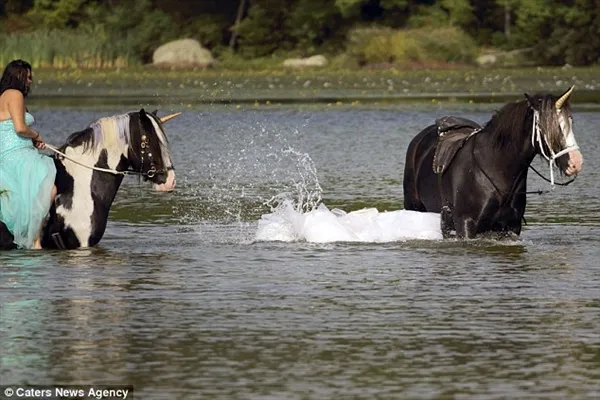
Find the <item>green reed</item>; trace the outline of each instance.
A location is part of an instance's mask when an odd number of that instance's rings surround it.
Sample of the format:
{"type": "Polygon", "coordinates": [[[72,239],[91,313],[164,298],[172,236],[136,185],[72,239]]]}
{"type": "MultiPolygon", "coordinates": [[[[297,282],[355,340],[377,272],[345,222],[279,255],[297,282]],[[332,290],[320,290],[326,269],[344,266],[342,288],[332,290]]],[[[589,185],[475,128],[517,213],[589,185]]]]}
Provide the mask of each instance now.
{"type": "Polygon", "coordinates": [[[13,59],[23,59],[31,63],[33,68],[109,68],[134,66],[140,64],[124,43],[114,43],[102,31],[66,30],[39,30],[30,32],[8,34],[0,38],[0,65],[5,65],[13,59]]]}

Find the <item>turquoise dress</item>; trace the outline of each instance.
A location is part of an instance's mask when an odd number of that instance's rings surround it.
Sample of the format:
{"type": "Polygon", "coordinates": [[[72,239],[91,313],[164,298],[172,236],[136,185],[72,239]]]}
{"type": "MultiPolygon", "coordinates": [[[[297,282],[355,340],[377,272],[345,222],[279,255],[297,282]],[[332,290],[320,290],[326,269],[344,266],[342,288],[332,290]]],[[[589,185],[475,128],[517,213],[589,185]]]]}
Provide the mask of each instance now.
{"type": "MultiPolygon", "coordinates": [[[[52,158],[41,154],[33,145],[32,140],[21,136],[17,134],[11,119],[0,122],[0,219],[14,236],[14,243],[21,248],[31,248],[43,220],[47,216],[50,206],[50,198],[52,187],[55,181],[56,169],[52,158]]],[[[25,113],[25,124],[30,125],[34,123],[34,119],[31,114],[25,113]]]]}

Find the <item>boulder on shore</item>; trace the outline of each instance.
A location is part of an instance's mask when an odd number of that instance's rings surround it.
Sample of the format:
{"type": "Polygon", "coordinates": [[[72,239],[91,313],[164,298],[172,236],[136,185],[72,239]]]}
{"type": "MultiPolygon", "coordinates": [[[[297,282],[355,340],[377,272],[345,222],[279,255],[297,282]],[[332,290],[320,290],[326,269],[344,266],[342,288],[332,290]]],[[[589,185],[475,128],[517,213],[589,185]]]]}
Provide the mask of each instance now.
{"type": "Polygon", "coordinates": [[[153,65],[157,66],[176,67],[200,67],[205,68],[211,66],[215,61],[210,51],[202,47],[198,41],[194,39],[181,39],[163,44],[154,51],[153,56],[153,65]]]}

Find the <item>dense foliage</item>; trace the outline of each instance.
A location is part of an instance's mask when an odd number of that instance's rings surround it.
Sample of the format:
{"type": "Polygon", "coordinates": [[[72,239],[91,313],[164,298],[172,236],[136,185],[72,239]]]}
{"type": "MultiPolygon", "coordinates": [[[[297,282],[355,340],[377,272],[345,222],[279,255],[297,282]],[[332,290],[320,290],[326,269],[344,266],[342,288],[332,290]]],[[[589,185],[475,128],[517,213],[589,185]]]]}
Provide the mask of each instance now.
{"type": "Polygon", "coordinates": [[[360,64],[425,61],[472,62],[476,48],[528,49],[537,64],[561,64],[584,65],[597,64],[600,60],[600,0],[214,0],[208,1],[170,0],[5,0],[0,5],[0,48],[5,55],[21,46],[35,46],[24,42],[37,39],[47,41],[39,46],[51,53],[47,57],[63,57],[81,65],[100,54],[97,64],[115,65],[149,61],[153,50],[161,43],[179,37],[195,37],[217,56],[229,57],[233,54],[246,58],[312,55],[319,52],[334,56],[342,54],[360,64]],[[48,43],[57,39],[66,49],[48,50],[48,43]],[[65,44],[69,35],[75,43],[65,44]]]}

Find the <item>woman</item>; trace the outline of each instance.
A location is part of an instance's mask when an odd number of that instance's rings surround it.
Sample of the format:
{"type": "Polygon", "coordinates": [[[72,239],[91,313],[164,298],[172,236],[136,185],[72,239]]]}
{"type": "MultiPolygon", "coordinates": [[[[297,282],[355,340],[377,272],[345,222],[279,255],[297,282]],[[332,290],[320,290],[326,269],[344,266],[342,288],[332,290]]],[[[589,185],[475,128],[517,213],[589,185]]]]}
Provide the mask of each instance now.
{"type": "Polygon", "coordinates": [[[56,169],[52,159],[39,153],[36,149],[46,149],[43,137],[29,126],[34,122],[33,116],[26,111],[25,100],[28,94],[32,80],[31,64],[21,60],[14,60],[7,65],[0,80],[0,219],[7,227],[14,237],[14,243],[20,248],[41,249],[40,235],[43,221],[47,214],[56,194],[55,180],[56,169]]]}

